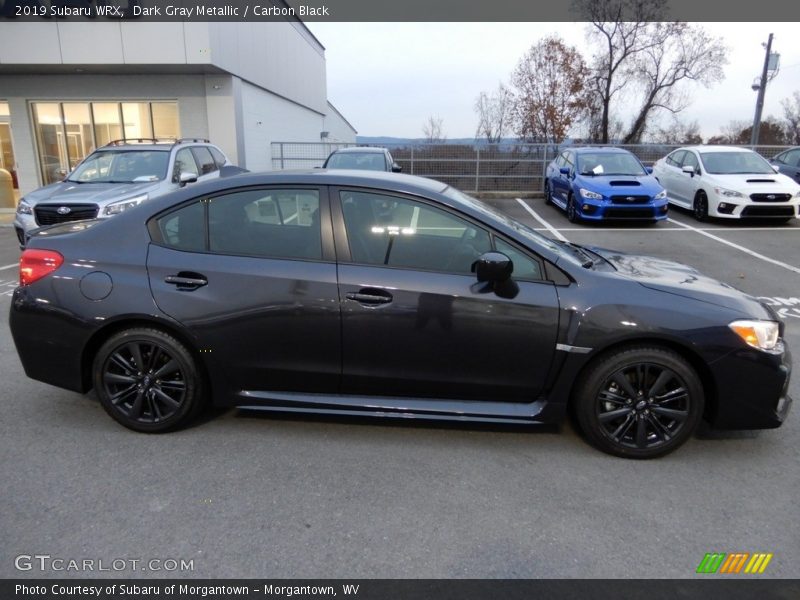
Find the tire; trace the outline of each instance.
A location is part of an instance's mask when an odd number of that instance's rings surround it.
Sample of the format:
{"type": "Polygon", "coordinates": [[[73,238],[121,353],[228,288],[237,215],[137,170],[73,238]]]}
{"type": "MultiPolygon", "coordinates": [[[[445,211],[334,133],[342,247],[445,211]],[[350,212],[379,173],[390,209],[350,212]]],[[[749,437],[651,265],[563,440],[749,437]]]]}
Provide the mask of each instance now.
{"type": "Polygon", "coordinates": [[[576,420],[587,441],[604,452],[618,457],[648,459],[663,456],[675,450],[691,437],[702,417],[704,401],[703,387],[697,374],[687,361],[673,351],[658,347],[632,346],[598,357],[578,380],[572,400],[576,420]]]}
{"type": "Polygon", "coordinates": [[[572,223],[579,223],[581,220],[577,210],[577,206],[575,204],[574,197],[570,192],[567,202],[566,211],[568,220],[572,223]]]}
{"type": "Polygon", "coordinates": [[[148,328],[132,328],[113,335],[99,349],[93,362],[92,375],[95,391],[103,407],[110,416],[126,427],[135,431],[152,433],[165,432],[187,425],[198,415],[205,405],[206,386],[194,358],[186,347],[171,335],[159,330],[148,328]]]}
{"type": "Polygon", "coordinates": [[[703,222],[708,221],[708,200],[705,192],[699,191],[696,195],[693,205],[693,214],[696,220],[703,222]]]}
{"type": "Polygon", "coordinates": [[[548,180],[545,180],[544,187],[544,195],[545,205],[551,205],[553,204],[552,199],[550,188],[550,186],[548,180]]]}

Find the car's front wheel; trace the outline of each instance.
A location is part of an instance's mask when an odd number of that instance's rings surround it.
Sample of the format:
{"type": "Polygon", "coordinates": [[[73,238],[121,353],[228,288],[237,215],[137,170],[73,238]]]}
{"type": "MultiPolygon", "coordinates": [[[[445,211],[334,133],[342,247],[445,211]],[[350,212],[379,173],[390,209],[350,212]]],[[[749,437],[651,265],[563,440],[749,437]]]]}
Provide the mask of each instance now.
{"type": "Polygon", "coordinates": [[[568,220],[573,223],[577,223],[581,220],[578,211],[577,206],[575,202],[574,196],[570,193],[567,203],[566,211],[568,220]]]}
{"type": "Polygon", "coordinates": [[[696,372],[686,360],[672,350],[656,347],[632,346],[598,357],[578,381],[573,399],[576,419],[580,428],[588,441],[601,450],[615,456],[644,459],[662,456],[678,448],[692,435],[703,414],[704,397],[702,384],[696,372]]]}
{"type": "Polygon", "coordinates": [[[174,429],[189,423],[204,406],[205,390],[203,378],[191,353],[180,341],[163,331],[147,328],[132,328],[117,333],[109,338],[98,350],[93,363],[93,378],[94,388],[103,407],[109,415],[126,427],[137,431],[154,433],[174,429]]]}
{"type": "Polygon", "coordinates": [[[544,189],[544,199],[546,205],[553,205],[552,198],[552,193],[550,187],[549,181],[545,178],[544,189]]]}
{"type": "Polygon", "coordinates": [[[699,191],[695,198],[693,206],[693,212],[694,216],[698,221],[703,222],[708,220],[708,200],[706,195],[703,191],[699,191]]]}

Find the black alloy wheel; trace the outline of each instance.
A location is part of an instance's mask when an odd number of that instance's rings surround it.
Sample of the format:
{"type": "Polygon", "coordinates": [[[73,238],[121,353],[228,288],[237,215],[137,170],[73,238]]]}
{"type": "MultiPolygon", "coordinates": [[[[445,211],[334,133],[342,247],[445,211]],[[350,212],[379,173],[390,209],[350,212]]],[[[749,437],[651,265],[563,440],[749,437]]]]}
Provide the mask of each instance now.
{"type": "Polygon", "coordinates": [[[629,348],[604,357],[593,366],[579,384],[575,407],[579,426],[590,442],[605,452],[618,456],[633,458],[653,458],[669,453],[685,442],[692,434],[702,416],[703,400],[702,386],[696,373],[684,359],[672,351],[660,348],[629,348]]]}
{"type": "Polygon", "coordinates": [[[568,220],[573,223],[579,222],[580,218],[577,211],[577,207],[575,203],[574,197],[571,193],[568,198],[566,210],[568,220]]]}
{"type": "Polygon", "coordinates": [[[695,219],[702,222],[708,220],[708,200],[706,195],[703,191],[698,192],[694,201],[693,212],[695,219]]]}
{"type": "Polygon", "coordinates": [[[116,420],[128,428],[145,432],[160,432],[176,428],[189,422],[203,406],[203,384],[193,358],[184,345],[164,332],[152,329],[129,329],[113,336],[98,350],[93,367],[94,388],[105,410],[116,420]]]}
{"type": "Polygon", "coordinates": [[[544,195],[545,205],[551,205],[553,204],[549,181],[545,178],[544,189],[544,195]]]}

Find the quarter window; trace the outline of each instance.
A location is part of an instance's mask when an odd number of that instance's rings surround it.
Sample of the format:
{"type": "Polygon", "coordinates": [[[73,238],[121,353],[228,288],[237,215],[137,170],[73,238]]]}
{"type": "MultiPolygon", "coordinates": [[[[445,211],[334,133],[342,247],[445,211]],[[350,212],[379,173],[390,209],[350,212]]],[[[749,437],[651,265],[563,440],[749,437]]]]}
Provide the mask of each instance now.
{"type": "Polygon", "coordinates": [[[223,167],[226,163],[226,158],[222,152],[216,148],[212,146],[208,147],[208,148],[214,158],[215,161],[218,168],[223,167]]]}
{"type": "Polygon", "coordinates": [[[463,219],[424,203],[398,197],[364,192],[342,191],[340,195],[351,255],[354,262],[420,270],[442,271],[456,273],[470,273],[472,265],[478,256],[491,249],[490,237],[486,231],[463,219]]]}
{"type": "Polygon", "coordinates": [[[262,190],[243,191],[211,198],[208,204],[209,251],[218,253],[293,259],[322,259],[319,209],[320,203],[318,190],[303,189],[262,190]]]}

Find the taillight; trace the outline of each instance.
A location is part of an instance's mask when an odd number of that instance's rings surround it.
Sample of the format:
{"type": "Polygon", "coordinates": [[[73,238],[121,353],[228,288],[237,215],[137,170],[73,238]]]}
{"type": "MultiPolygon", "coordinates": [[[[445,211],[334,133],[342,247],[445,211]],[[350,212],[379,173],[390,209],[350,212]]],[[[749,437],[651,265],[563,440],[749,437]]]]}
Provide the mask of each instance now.
{"type": "Polygon", "coordinates": [[[20,260],[20,286],[28,285],[44,277],[58,269],[62,264],[64,260],[63,256],[59,253],[51,250],[33,249],[28,249],[23,251],[20,260]]]}

